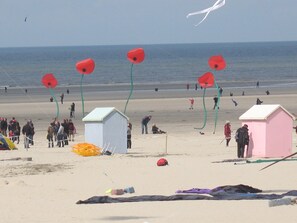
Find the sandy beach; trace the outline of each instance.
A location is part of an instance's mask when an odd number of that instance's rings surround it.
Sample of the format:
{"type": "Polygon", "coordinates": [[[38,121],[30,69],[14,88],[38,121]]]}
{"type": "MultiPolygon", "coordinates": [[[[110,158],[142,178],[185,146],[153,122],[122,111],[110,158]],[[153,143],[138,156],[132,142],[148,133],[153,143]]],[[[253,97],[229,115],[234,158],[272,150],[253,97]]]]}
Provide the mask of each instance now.
{"type": "MultiPolygon", "coordinates": [[[[260,189],[268,193],[281,193],[297,189],[297,162],[282,162],[263,171],[258,171],[269,163],[234,165],[235,162],[213,163],[227,159],[236,159],[236,143],[233,137],[229,147],[225,147],[223,128],[226,120],[230,120],[233,133],[242,125],[238,117],[256,103],[256,99],[260,98],[266,104],[280,104],[292,114],[297,114],[296,99],[297,89],[270,89],[271,95],[265,95],[266,88],[240,89],[233,89],[233,98],[239,105],[235,107],[229,95],[231,90],[224,90],[221,99],[217,127],[214,135],[215,113],[213,109],[213,98],[216,92],[212,90],[207,91],[206,103],[208,114],[207,126],[201,131],[194,128],[203,126],[202,90],[161,89],[157,92],[150,88],[135,91],[127,109],[127,115],[133,125],[132,134],[132,147],[127,154],[117,154],[109,156],[82,157],[72,152],[71,146],[84,140],[84,124],[82,120],[81,104],[79,88],[70,88],[70,95],[65,94],[64,104],[60,104],[60,119],[69,118],[69,107],[72,102],[76,102],[76,116],[73,120],[77,130],[74,142],[63,148],[47,148],[46,132],[48,124],[56,114],[55,103],[49,102],[50,92],[29,89],[27,94],[22,93],[23,88],[18,93],[9,91],[6,95],[2,91],[0,96],[1,110],[0,116],[9,119],[15,117],[23,127],[27,119],[32,119],[36,133],[34,137],[35,143],[29,150],[24,149],[22,136],[17,151],[0,151],[0,207],[2,211],[1,222],[9,223],[22,222],[61,222],[65,223],[98,222],[137,222],[141,223],[166,222],[174,223],[187,222],[297,222],[296,205],[269,207],[267,200],[212,201],[208,200],[184,201],[169,201],[103,204],[75,204],[79,200],[84,200],[94,196],[104,196],[107,189],[120,189],[133,186],[136,193],[112,197],[123,197],[147,195],[174,195],[176,191],[194,188],[214,188],[218,186],[244,184],[260,189]],[[153,115],[148,127],[155,123],[168,134],[159,135],[141,134],[141,119],[146,115],[153,115]],[[160,157],[164,157],[169,161],[169,166],[159,167],[156,164],[160,157]],[[189,97],[195,97],[194,110],[189,110],[189,97]],[[14,160],[4,160],[18,157],[31,157],[32,161],[14,160]],[[241,95],[244,90],[246,95],[241,95]]],[[[114,107],[123,111],[129,91],[104,91],[96,92],[95,89],[85,91],[85,111],[89,112],[96,107],[114,107]]],[[[293,140],[292,144],[293,152],[297,151],[297,134],[292,130],[293,140]]],[[[59,94],[67,88],[57,90],[56,96],[59,101],[59,94]]]]}

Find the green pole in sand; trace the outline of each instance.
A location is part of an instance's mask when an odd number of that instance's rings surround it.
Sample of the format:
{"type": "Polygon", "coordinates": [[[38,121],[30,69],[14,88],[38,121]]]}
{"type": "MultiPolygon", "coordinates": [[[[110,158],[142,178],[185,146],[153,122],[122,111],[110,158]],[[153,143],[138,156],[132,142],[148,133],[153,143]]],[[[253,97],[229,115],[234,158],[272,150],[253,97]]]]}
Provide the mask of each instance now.
{"type": "Polygon", "coordinates": [[[59,116],[59,107],[58,102],[56,98],[52,89],[53,88],[49,88],[51,96],[52,96],[56,104],[56,117],[58,120],[59,116]]]}
{"type": "Polygon", "coordinates": [[[84,101],[83,90],[82,83],[84,75],[81,75],[80,89],[81,93],[82,108],[82,114],[84,118],[84,101]]]}
{"type": "Polygon", "coordinates": [[[133,69],[133,63],[131,64],[130,79],[130,93],[125,105],[124,114],[126,114],[126,109],[131,96],[133,92],[134,87],[133,82],[133,73],[132,75],[133,71],[132,73],[133,69]]]}

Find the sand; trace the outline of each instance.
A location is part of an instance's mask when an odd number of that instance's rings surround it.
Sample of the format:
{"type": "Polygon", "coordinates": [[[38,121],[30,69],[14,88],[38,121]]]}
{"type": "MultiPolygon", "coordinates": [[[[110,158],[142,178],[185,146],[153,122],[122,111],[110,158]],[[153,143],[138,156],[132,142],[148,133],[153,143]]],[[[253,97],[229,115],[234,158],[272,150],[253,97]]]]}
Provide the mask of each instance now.
{"type": "MultiPolygon", "coordinates": [[[[117,154],[110,156],[81,157],[71,151],[71,145],[84,141],[84,126],[81,120],[80,92],[72,88],[70,94],[65,96],[65,102],[60,107],[60,119],[69,118],[69,107],[72,102],[76,102],[76,117],[73,121],[77,129],[75,141],[63,148],[47,148],[46,129],[56,112],[55,104],[48,101],[49,96],[46,92],[34,93],[29,89],[28,94],[14,94],[9,92],[0,96],[1,116],[10,119],[15,116],[23,127],[27,119],[32,119],[35,126],[35,145],[28,150],[23,148],[23,138],[16,151],[0,151],[0,159],[21,158],[31,157],[33,161],[15,160],[0,161],[0,196],[1,222],[61,222],[66,223],[89,222],[232,222],[297,222],[296,206],[288,206],[268,207],[268,200],[214,201],[201,200],[195,201],[146,202],[130,203],[79,205],[75,202],[94,196],[103,196],[108,188],[118,189],[134,186],[135,193],[121,196],[148,195],[173,195],[178,189],[211,188],[224,185],[246,184],[270,193],[279,193],[297,189],[297,162],[282,162],[263,171],[258,171],[269,163],[237,165],[233,163],[212,163],[216,161],[236,158],[236,144],[233,138],[228,148],[223,141],[223,126],[226,120],[230,120],[234,132],[241,124],[237,118],[254,104],[258,96],[266,104],[280,104],[292,113],[297,113],[296,101],[297,89],[271,89],[271,95],[265,95],[265,88],[259,89],[236,89],[233,97],[238,103],[237,108],[233,104],[228,90],[224,90],[221,102],[217,127],[214,135],[214,120],[213,101],[214,91],[208,91],[206,102],[208,113],[208,122],[203,130],[193,129],[203,125],[202,91],[162,89],[157,92],[152,90],[136,91],[128,105],[127,115],[133,125],[132,134],[132,149],[126,154],[117,154]],[[151,134],[141,135],[140,122],[144,115],[153,115],[149,127],[154,123],[169,134],[155,135],[151,134]],[[161,157],[168,159],[169,165],[164,167],[157,167],[156,162],[161,157]],[[194,110],[189,110],[189,97],[195,97],[194,110]],[[241,96],[241,90],[245,90],[246,96],[241,96]],[[205,135],[198,134],[201,130],[205,135]]],[[[115,107],[123,111],[128,91],[107,91],[101,92],[85,91],[85,111],[89,112],[96,107],[115,107]]],[[[293,152],[296,152],[297,136],[293,130],[293,152]]]]}

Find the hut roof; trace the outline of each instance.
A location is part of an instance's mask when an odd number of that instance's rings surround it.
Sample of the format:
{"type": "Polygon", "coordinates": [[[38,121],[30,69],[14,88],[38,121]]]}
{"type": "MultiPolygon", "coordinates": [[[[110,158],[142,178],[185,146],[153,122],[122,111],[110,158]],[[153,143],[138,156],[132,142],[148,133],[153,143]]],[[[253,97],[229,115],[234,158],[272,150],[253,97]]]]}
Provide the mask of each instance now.
{"type": "Polygon", "coordinates": [[[124,114],[118,110],[114,107],[98,107],[94,109],[87,115],[81,120],[84,122],[102,122],[110,115],[116,112],[118,113],[126,119],[129,120],[129,118],[124,114]]]}
{"type": "Polygon", "coordinates": [[[296,117],[293,115],[280,105],[278,104],[267,104],[263,105],[255,105],[253,106],[243,114],[239,117],[239,120],[265,120],[272,114],[277,110],[280,108],[281,109],[286,113],[287,113],[294,121],[296,117]]]}

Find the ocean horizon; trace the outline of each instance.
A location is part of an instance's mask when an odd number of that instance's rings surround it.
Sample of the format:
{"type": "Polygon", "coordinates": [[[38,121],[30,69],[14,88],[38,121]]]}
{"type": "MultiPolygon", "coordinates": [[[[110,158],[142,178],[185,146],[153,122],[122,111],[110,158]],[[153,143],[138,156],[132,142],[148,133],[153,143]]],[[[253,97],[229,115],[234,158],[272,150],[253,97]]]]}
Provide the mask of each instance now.
{"type": "Polygon", "coordinates": [[[43,87],[40,80],[45,73],[52,73],[57,77],[59,87],[76,86],[80,84],[81,75],[76,71],[75,64],[79,61],[88,58],[92,58],[96,64],[94,72],[84,77],[83,82],[84,86],[126,86],[130,84],[130,75],[131,65],[126,56],[128,51],[135,48],[143,48],[145,52],[145,60],[141,63],[133,66],[133,76],[134,84],[138,86],[151,85],[169,85],[182,87],[188,83],[192,86],[197,82],[197,78],[207,72],[213,72],[217,83],[224,88],[253,88],[258,80],[261,86],[290,88],[297,86],[297,42],[253,42],[249,43],[212,43],[178,44],[134,45],[81,46],[53,47],[0,48],[0,69],[1,81],[0,88],[7,86],[13,88],[36,88],[43,87]],[[208,65],[208,58],[214,55],[221,55],[225,58],[227,65],[226,69],[221,71],[212,71],[208,65]]]}

